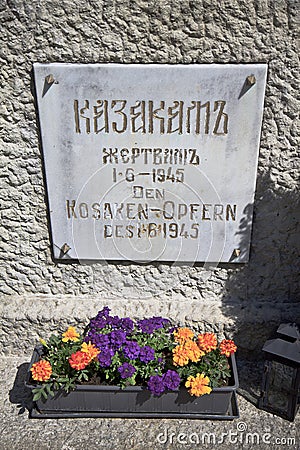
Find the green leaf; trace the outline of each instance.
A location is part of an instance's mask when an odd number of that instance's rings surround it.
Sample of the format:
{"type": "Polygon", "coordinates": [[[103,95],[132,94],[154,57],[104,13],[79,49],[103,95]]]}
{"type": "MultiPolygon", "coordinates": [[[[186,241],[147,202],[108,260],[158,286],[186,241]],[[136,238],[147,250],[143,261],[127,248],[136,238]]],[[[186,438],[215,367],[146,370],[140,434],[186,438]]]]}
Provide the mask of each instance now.
{"type": "Polygon", "coordinates": [[[45,390],[43,389],[41,392],[42,396],[46,399],[47,399],[47,394],[45,390]]]}
{"type": "Polygon", "coordinates": [[[49,384],[45,386],[45,388],[47,392],[48,395],[53,396],[54,396],[54,393],[52,389],[52,385],[50,384],[49,384]]]}
{"type": "Polygon", "coordinates": [[[33,389],[32,390],[33,395],[34,394],[40,392],[41,390],[41,388],[35,388],[33,389]]]}
{"type": "Polygon", "coordinates": [[[43,391],[38,391],[33,397],[33,401],[37,401],[41,398],[42,392],[43,391]]]}

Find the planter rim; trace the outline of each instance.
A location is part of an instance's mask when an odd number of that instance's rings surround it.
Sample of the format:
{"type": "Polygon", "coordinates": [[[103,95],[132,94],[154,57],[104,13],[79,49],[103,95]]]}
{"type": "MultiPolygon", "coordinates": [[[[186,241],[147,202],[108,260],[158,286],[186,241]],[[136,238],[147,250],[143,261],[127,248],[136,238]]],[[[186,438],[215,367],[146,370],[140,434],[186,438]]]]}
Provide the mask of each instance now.
{"type": "Polygon", "coordinates": [[[30,412],[30,418],[35,419],[53,419],[76,418],[115,418],[130,419],[134,418],[147,419],[159,419],[163,418],[172,419],[181,419],[183,418],[190,419],[221,420],[230,421],[239,418],[239,410],[237,400],[236,392],[233,390],[229,408],[226,414],[202,413],[187,413],[189,412],[181,413],[176,413],[142,412],[137,413],[135,412],[124,412],[120,413],[112,412],[84,412],[72,411],[74,412],[50,411],[42,412],[34,408],[30,412]]]}
{"type": "MultiPolygon", "coordinates": [[[[120,387],[115,385],[97,384],[76,384],[76,391],[92,391],[99,390],[100,386],[102,391],[118,391],[122,392],[126,391],[133,392],[139,392],[147,390],[146,386],[128,386],[123,389],[120,387]]],[[[238,389],[239,383],[236,362],[235,355],[233,352],[230,356],[229,360],[232,373],[232,377],[235,383],[227,386],[213,388],[213,391],[218,392],[226,392],[238,389]]],[[[25,386],[31,389],[42,387],[38,384],[32,384],[30,381],[31,376],[30,369],[34,363],[38,361],[38,360],[41,355],[42,345],[37,345],[34,349],[32,357],[29,366],[25,382],[25,386]]],[[[178,393],[182,387],[169,392],[178,393]]]]}

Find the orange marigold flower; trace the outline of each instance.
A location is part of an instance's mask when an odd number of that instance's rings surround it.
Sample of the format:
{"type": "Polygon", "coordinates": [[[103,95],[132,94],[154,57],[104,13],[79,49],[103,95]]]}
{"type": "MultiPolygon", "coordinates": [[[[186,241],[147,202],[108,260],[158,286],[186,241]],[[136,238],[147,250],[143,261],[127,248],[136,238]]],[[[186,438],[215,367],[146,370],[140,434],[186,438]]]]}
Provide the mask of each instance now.
{"type": "Polygon", "coordinates": [[[71,326],[70,326],[65,333],[62,334],[62,341],[65,342],[71,341],[75,342],[79,341],[79,336],[81,336],[77,333],[75,328],[71,326]]]}
{"type": "Polygon", "coordinates": [[[77,352],[72,354],[69,359],[69,363],[71,367],[77,370],[81,370],[83,369],[89,364],[90,360],[87,354],[81,351],[77,351],[77,352]]]}
{"type": "Polygon", "coordinates": [[[51,376],[52,372],[52,368],[50,363],[46,360],[41,360],[33,364],[30,370],[32,375],[32,378],[37,381],[47,381],[51,376]]]}
{"type": "Polygon", "coordinates": [[[175,366],[185,366],[189,361],[188,350],[182,345],[178,345],[172,350],[173,354],[173,362],[175,366]]]}
{"type": "Polygon", "coordinates": [[[81,347],[81,351],[86,354],[87,354],[88,357],[90,362],[97,357],[97,356],[100,352],[100,351],[95,345],[90,342],[86,343],[84,342],[81,347]]]}
{"type": "Polygon", "coordinates": [[[192,339],[194,335],[193,331],[186,327],[182,328],[178,328],[176,332],[175,330],[173,333],[175,341],[179,343],[179,344],[183,344],[186,341],[192,339]]]}
{"type": "Polygon", "coordinates": [[[201,396],[205,394],[209,394],[212,390],[208,385],[210,381],[208,377],[203,374],[202,374],[197,373],[196,377],[190,376],[187,379],[185,386],[190,389],[189,390],[189,394],[197,396],[201,396]]]}
{"type": "Polygon", "coordinates": [[[187,352],[187,355],[189,359],[193,362],[198,362],[202,355],[203,357],[204,353],[198,346],[197,343],[191,340],[185,342],[184,347],[187,352]]]}
{"type": "Polygon", "coordinates": [[[197,342],[199,347],[203,352],[208,353],[217,348],[217,339],[214,333],[204,333],[198,335],[197,342]]]}
{"type": "Polygon", "coordinates": [[[228,340],[224,339],[220,344],[219,349],[220,347],[220,353],[222,354],[227,356],[225,357],[229,357],[231,354],[236,352],[237,348],[233,340],[228,340]]]}

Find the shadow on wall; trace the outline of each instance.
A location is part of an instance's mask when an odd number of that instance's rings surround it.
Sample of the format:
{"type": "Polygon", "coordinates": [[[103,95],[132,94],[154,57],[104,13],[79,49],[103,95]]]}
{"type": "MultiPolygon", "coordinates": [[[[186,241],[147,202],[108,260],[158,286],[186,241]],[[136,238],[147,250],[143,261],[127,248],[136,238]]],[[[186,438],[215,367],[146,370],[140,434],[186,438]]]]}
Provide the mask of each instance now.
{"type": "MultiPolygon", "coordinates": [[[[299,278],[300,267],[299,260],[299,228],[300,210],[299,191],[275,186],[269,174],[258,179],[257,184],[252,233],[250,259],[248,263],[231,274],[226,284],[222,307],[224,315],[233,319],[232,335],[240,349],[240,355],[247,358],[254,354],[255,358],[262,356],[261,349],[265,341],[281,322],[299,322],[300,312],[299,297],[300,299],[299,278]]],[[[243,248],[243,237],[246,229],[250,226],[251,204],[245,208],[246,218],[240,223],[241,248],[243,248]]]]}
{"type": "Polygon", "coordinates": [[[32,393],[30,389],[25,386],[25,382],[28,370],[29,370],[29,363],[22,363],[18,368],[17,374],[14,383],[13,387],[9,393],[9,399],[11,403],[18,405],[19,410],[18,413],[19,415],[31,410],[33,406],[32,399],[32,393]]]}

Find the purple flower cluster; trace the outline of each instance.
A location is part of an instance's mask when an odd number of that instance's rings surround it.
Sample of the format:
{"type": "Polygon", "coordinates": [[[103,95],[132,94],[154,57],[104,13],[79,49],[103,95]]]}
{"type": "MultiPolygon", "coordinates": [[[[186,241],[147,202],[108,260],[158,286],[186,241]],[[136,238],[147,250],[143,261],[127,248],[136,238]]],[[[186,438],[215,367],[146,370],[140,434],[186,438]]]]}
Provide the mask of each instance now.
{"type": "Polygon", "coordinates": [[[180,377],[178,373],[174,371],[170,370],[169,369],[166,373],[161,376],[159,375],[155,375],[150,377],[148,383],[148,388],[153,395],[160,395],[166,390],[175,390],[179,387],[180,383],[180,377]]]}
{"type": "Polygon", "coordinates": [[[112,358],[114,355],[115,354],[113,350],[109,348],[108,348],[101,350],[97,357],[101,367],[108,367],[110,366],[112,362],[112,358]]]}
{"type": "Polygon", "coordinates": [[[100,353],[97,357],[101,367],[108,367],[111,365],[112,359],[116,352],[120,350],[126,341],[127,335],[129,333],[134,329],[134,322],[129,318],[123,318],[121,319],[117,316],[110,316],[110,310],[108,307],[104,307],[101,311],[98,312],[97,316],[90,321],[87,334],[85,338],[85,342],[90,342],[100,349],[100,353]]]}
{"type": "Polygon", "coordinates": [[[105,328],[105,327],[112,318],[109,315],[110,310],[108,307],[104,307],[101,311],[99,311],[96,317],[90,320],[90,322],[88,328],[91,330],[95,330],[105,328]]]}
{"type": "Polygon", "coordinates": [[[109,335],[110,344],[111,348],[115,351],[119,350],[126,341],[126,334],[124,331],[120,330],[113,330],[109,335]]]}
{"type": "Polygon", "coordinates": [[[125,342],[122,349],[123,351],[124,356],[131,360],[133,360],[137,358],[139,356],[140,352],[140,346],[134,341],[129,341],[125,342]]]}
{"type": "Polygon", "coordinates": [[[165,327],[165,326],[170,324],[169,320],[161,317],[152,317],[154,318],[147,319],[143,319],[138,321],[138,326],[143,333],[151,334],[156,330],[165,327]]]}
{"type": "Polygon", "coordinates": [[[155,350],[151,347],[146,345],[140,349],[140,352],[139,357],[141,361],[147,364],[149,362],[155,359],[155,350]]]}
{"type": "Polygon", "coordinates": [[[126,362],[124,362],[119,368],[118,366],[118,370],[122,379],[129,378],[136,372],[136,368],[132,365],[126,362]]]}
{"type": "Polygon", "coordinates": [[[129,318],[121,318],[119,324],[120,328],[124,330],[126,332],[131,332],[133,330],[134,326],[134,325],[133,321],[129,318]]]}
{"type": "Polygon", "coordinates": [[[129,318],[120,318],[117,316],[110,316],[110,310],[108,307],[104,307],[101,311],[99,311],[95,318],[91,319],[88,328],[91,331],[98,331],[108,326],[112,329],[120,329],[126,332],[131,332],[134,327],[133,321],[129,318]]]}
{"type": "MultiPolygon", "coordinates": [[[[159,317],[155,317],[138,321],[136,325],[130,318],[120,318],[117,316],[111,316],[109,307],[104,307],[90,322],[87,331],[85,342],[90,342],[96,346],[100,351],[98,359],[101,368],[109,368],[112,363],[112,359],[116,353],[123,363],[117,369],[121,378],[126,378],[131,377],[138,367],[129,363],[136,360],[138,364],[142,363],[147,364],[155,360],[155,349],[148,345],[141,346],[134,340],[135,332],[139,334],[143,333],[147,334],[151,334],[156,330],[165,327],[170,324],[169,320],[159,317]]],[[[161,361],[158,361],[158,365],[162,367],[161,361]]],[[[156,392],[159,390],[157,386],[156,392]]],[[[166,386],[166,381],[163,385],[166,386]]],[[[155,383],[156,379],[152,381],[155,383]]]]}

